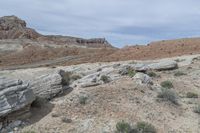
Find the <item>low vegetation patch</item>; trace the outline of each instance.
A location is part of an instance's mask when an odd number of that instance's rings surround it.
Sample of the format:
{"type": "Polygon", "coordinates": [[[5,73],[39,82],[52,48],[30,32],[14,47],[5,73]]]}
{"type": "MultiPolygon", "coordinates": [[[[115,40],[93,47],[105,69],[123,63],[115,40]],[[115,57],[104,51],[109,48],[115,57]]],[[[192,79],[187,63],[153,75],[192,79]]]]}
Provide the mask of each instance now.
{"type": "Polygon", "coordinates": [[[61,77],[62,75],[62,85],[69,85],[70,84],[70,80],[72,73],[70,72],[62,72],[61,77]]]}
{"type": "Polygon", "coordinates": [[[171,81],[167,80],[167,81],[160,82],[162,83],[160,85],[164,88],[169,89],[173,88],[173,85],[171,81]]]}
{"type": "Polygon", "coordinates": [[[85,105],[88,99],[88,97],[84,96],[80,96],[79,99],[79,103],[83,105],[85,105]]]}
{"type": "Polygon", "coordinates": [[[140,133],[156,133],[156,129],[155,128],[152,124],[145,122],[138,122],[136,128],[137,126],[137,130],[141,132],[137,132],[140,133]]]}
{"type": "Polygon", "coordinates": [[[163,100],[169,101],[175,104],[178,104],[178,97],[176,93],[172,90],[164,88],[163,88],[161,92],[159,93],[157,97],[160,98],[165,99],[163,100]]]}
{"type": "Polygon", "coordinates": [[[128,76],[132,78],[133,77],[135,76],[136,72],[136,71],[130,68],[128,70],[128,76]]]}
{"type": "Polygon", "coordinates": [[[189,92],[186,94],[187,98],[198,98],[198,94],[197,94],[193,92],[189,92]]]}
{"type": "Polygon", "coordinates": [[[151,77],[157,77],[157,74],[155,72],[151,71],[147,72],[147,75],[151,77]]]}
{"type": "Polygon", "coordinates": [[[120,123],[119,121],[116,125],[116,129],[117,129],[116,133],[131,133],[131,127],[129,123],[122,121],[120,123]]]}
{"type": "Polygon", "coordinates": [[[132,61],[128,64],[136,64],[138,62],[132,61]]]}
{"type": "Polygon", "coordinates": [[[174,73],[174,76],[178,76],[176,77],[186,75],[186,73],[179,71],[178,71],[174,73]]]}
{"type": "Polygon", "coordinates": [[[60,74],[62,78],[62,85],[68,85],[72,82],[81,78],[81,76],[76,74],[71,73],[73,72],[70,72],[66,71],[68,72],[62,71],[61,70],[60,74]]]}
{"type": "Polygon", "coordinates": [[[128,123],[123,121],[119,122],[116,124],[116,133],[156,133],[156,129],[152,124],[145,122],[138,122],[136,125],[132,126],[128,123]]]}
{"type": "Polygon", "coordinates": [[[178,62],[182,62],[186,60],[184,59],[177,59],[174,61],[178,62]]]}
{"type": "Polygon", "coordinates": [[[110,77],[105,75],[102,75],[100,79],[101,80],[105,83],[109,83],[110,81],[110,77]]]}
{"type": "Polygon", "coordinates": [[[22,133],[37,133],[34,131],[25,131],[22,133]]]}

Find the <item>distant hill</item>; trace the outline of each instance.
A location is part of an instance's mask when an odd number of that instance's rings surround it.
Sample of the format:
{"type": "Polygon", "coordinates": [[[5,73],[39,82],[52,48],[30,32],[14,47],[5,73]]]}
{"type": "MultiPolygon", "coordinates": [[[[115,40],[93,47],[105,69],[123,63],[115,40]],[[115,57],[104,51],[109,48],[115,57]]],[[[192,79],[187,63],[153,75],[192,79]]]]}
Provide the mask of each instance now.
{"type": "Polygon", "coordinates": [[[53,35],[47,36],[48,35],[43,35],[37,32],[34,29],[28,28],[27,29],[26,22],[15,16],[5,16],[0,18],[0,39],[29,39],[43,43],[49,43],[61,45],[72,45],[88,47],[100,48],[103,47],[114,47],[104,38],[85,39],[74,37],[53,35]]]}
{"type": "Polygon", "coordinates": [[[200,38],[189,38],[170,40],[165,40],[161,41],[153,42],[147,45],[139,45],[127,46],[121,49],[118,49],[112,46],[106,39],[102,38],[86,39],[75,37],[56,35],[43,35],[39,33],[33,29],[27,27],[25,21],[20,19],[15,16],[6,16],[0,18],[0,66],[7,67],[5,66],[10,66],[28,64],[37,63],[37,62],[53,60],[64,57],[70,56],[77,57],[76,60],[72,60],[68,61],[60,62],[59,65],[68,65],[84,63],[93,62],[105,62],[125,60],[143,60],[156,59],[183,55],[200,54],[200,38]]]}
{"type": "Polygon", "coordinates": [[[169,57],[184,55],[199,54],[200,52],[200,38],[185,38],[183,39],[165,40],[161,41],[153,42],[147,45],[128,46],[125,47],[121,49],[109,56],[110,59],[115,60],[122,60],[141,59],[145,60],[148,59],[155,59],[169,57]]]}

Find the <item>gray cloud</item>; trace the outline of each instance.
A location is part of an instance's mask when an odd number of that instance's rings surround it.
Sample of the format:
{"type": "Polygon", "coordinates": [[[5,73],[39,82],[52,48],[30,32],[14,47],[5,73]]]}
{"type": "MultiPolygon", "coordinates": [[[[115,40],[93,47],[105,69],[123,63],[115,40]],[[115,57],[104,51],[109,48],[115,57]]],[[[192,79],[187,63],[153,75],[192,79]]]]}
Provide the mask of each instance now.
{"type": "Polygon", "coordinates": [[[126,44],[130,44],[147,43],[154,40],[177,38],[198,36],[200,32],[199,24],[200,18],[200,0],[169,0],[165,1],[157,0],[90,0],[27,0],[0,0],[0,16],[9,15],[14,14],[27,21],[29,27],[31,27],[45,34],[59,34],[77,36],[89,38],[94,37],[105,37],[115,45],[121,47],[126,44]]]}

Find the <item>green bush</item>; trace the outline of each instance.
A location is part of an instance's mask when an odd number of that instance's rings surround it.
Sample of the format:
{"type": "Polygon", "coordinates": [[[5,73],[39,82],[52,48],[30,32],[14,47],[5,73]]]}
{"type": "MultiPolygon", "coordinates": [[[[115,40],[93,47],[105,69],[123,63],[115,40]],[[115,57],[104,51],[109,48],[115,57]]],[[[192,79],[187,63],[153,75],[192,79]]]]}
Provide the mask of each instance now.
{"type": "Polygon", "coordinates": [[[131,129],[131,128],[130,124],[123,121],[119,122],[116,124],[116,129],[117,129],[116,133],[130,133],[131,129]]]}
{"type": "Polygon", "coordinates": [[[110,81],[110,77],[105,75],[102,75],[100,79],[101,80],[105,83],[109,83],[110,81]]]}
{"type": "Polygon", "coordinates": [[[186,75],[186,73],[179,71],[178,71],[174,73],[174,76],[181,76],[186,75]]]}
{"type": "Polygon", "coordinates": [[[146,122],[139,122],[135,125],[137,126],[130,127],[132,126],[130,124],[123,121],[119,122],[116,124],[116,129],[117,129],[116,133],[156,133],[156,130],[154,126],[153,125],[146,122]]]}
{"type": "Polygon", "coordinates": [[[157,97],[160,98],[164,99],[165,100],[169,101],[175,104],[178,104],[178,97],[176,93],[172,90],[163,88],[161,92],[159,93],[157,97]]]}
{"type": "Polygon", "coordinates": [[[147,75],[151,77],[157,77],[157,74],[155,72],[151,71],[146,73],[148,74],[147,75]]]}
{"type": "Polygon", "coordinates": [[[172,82],[167,80],[167,81],[160,82],[162,83],[160,85],[164,88],[169,89],[173,88],[173,86],[172,82]]]}
{"type": "Polygon", "coordinates": [[[79,103],[85,105],[88,98],[89,97],[84,96],[80,96],[79,99],[79,103]]]}
{"type": "Polygon", "coordinates": [[[198,98],[198,94],[197,94],[193,92],[188,92],[187,94],[187,98],[198,98]]]}
{"type": "Polygon", "coordinates": [[[200,114],[200,104],[199,104],[194,108],[194,112],[200,114]]]}
{"type": "Polygon", "coordinates": [[[145,122],[138,122],[136,127],[139,132],[142,133],[156,133],[156,129],[155,128],[152,124],[145,122]]]}
{"type": "Polygon", "coordinates": [[[135,70],[134,70],[130,68],[128,70],[128,76],[130,77],[134,77],[136,73],[135,70]]]}

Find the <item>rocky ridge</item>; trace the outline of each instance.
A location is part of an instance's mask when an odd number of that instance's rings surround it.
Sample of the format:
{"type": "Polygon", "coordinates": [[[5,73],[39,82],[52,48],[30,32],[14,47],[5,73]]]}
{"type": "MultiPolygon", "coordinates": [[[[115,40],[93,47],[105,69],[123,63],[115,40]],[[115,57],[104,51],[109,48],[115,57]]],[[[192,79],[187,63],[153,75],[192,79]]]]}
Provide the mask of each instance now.
{"type": "Polygon", "coordinates": [[[15,16],[5,16],[0,18],[0,39],[30,39],[32,41],[36,41],[39,43],[44,43],[62,45],[66,45],[70,46],[70,45],[74,46],[100,48],[108,47],[112,47],[112,45],[108,43],[105,38],[104,38],[84,39],[80,38],[64,36],[52,36],[54,35],[49,36],[40,34],[33,29],[29,28],[27,28],[26,23],[25,21],[15,16]]]}

